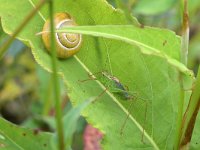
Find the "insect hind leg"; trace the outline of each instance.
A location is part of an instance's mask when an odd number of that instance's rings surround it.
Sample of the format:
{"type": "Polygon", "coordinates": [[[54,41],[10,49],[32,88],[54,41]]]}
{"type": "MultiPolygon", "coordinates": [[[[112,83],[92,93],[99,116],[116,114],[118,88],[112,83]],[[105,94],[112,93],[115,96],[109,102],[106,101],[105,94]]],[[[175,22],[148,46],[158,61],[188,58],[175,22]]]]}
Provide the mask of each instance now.
{"type": "Polygon", "coordinates": [[[130,109],[132,108],[133,102],[132,102],[128,109],[128,113],[124,121],[123,122],[123,123],[120,129],[120,134],[122,137],[123,133],[124,128],[125,130],[126,123],[128,119],[131,114],[130,113],[130,109]]]}
{"type": "Polygon", "coordinates": [[[98,95],[97,96],[92,103],[95,103],[105,92],[109,89],[106,88],[98,95]]]}
{"type": "MultiPolygon", "coordinates": [[[[120,129],[120,135],[122,136],[123,135],[126,124],[131,114],[131,112],[130,111],[134,104],[134,100],[135,102],[138,98],[138,94],[137,93],[134,97],[134,99],[131,99],[132,101],[128,108],[128,114],[126,116],[125,120],[124,120],[122,125],[120,129]]],[[[145,106],[144,116],[144,120],[142,121],[143,123],[141,124],[144,124],[140,126],[142,126],[142,130],[141,141],[145,144],[144,140],[145,130],[145,126],[147,119],[147,107],[148,109],[146,99],[141,99],[144,100],[145,100],[145,104],[144,108],[145,106]]]]}

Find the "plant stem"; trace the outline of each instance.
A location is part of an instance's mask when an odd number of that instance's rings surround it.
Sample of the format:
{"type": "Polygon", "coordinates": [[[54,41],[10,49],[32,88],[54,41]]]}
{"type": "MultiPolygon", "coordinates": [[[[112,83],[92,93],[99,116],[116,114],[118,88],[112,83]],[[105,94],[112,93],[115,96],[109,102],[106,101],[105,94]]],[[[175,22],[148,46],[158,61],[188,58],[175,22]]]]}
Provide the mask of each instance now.
{"type": "Polygon", "coordinates": [[[9,47],[11,43],[15,40],[15,38],[22,30],[32,18],[45,3],[47,0],[41,0],[36,6],[26,17],[23,21],[17,28],[13,33],[9,39],[1,46],[3,47],[0,47],[0,58],[1,60],[3,56],[6,51],[9,47]]]}
{"type": "Polygon", "coordinates": [[[65,149],[63,129],[62,114],[61,104],[60,99],[61,101],[60,95],[60,91],[59,80],[57,72],[57,60],[55,43],[55,39],[54,18],[54,14],[53,16],[54,9],[54,5],[53,0],[49,0],[49,4],[50,22],[50,26],[51,36],[50,34],[51,40],[51,48],[52,66],[53,74],[52,74],[54,86],[55,94],[55,103],[56,121],[57,129],[59,144],[59,150],[63,150],[65,149]]]}
{"type": "MultiPolygon", "coordinates": [[[[198,71],[197,78],[195,83],[195,87],[193,88],[189,103],[183,117],[181,127],[181,134],[178,145],[178,149],[185,150],[185,149],[189,149],[189,146],[191,139],[194,127],[196,120],[197,115],[200,107],[200,68],[199,66],[198,71]]],[[[183,59],[181,59],[184,64],[187,65],[187,55],[188,51],[189,35],[189,20],[187,6],[187,0],[184,0],[183,3],[184,7],[183,12],[183,25],[182,45],[182,55],[181,53],[182,58],[183,59]]]]}
{"type": "Polygon", "coordinates": [[[182,134],[183,132],[180,143],[180,148],[183,149],[187,148],[188,147],[191,140],[192,135],[196,119],[199,110],[200,104],[200,67],[199,67],[196,81],[195,86],[192,92],[189,103],[183,118],[182,123],[182,134]]]}
{"type": "Polygon", "coordinates": [[[189,22],[188,7],[188,1],[186,0],[181,0],[182,2],[183,7],[182,22],[182,31],[181,46],[181,62],[187,66],[187,57],[188,53],[189,37],[189,22]]]}
{"type": "MultiPolygon", "coordinates": [[[[183,64],[187,66],[188,49],[189,41],[189,24],[188,9],[187,0],[181,0],[181,7],[184,9],[181,9],[182,15],[182,30],[181,47],[181,60],[180,60],[183,64]]],[[[180,98],[178,106],[178,116],[176,131],[175,143],[174,147],[175,149],[179,149],[181,140],[183,133],[183,111],[185,96],[184,85],[184,81],[183,76],[184,75],[180,74],[180,98]]]]}

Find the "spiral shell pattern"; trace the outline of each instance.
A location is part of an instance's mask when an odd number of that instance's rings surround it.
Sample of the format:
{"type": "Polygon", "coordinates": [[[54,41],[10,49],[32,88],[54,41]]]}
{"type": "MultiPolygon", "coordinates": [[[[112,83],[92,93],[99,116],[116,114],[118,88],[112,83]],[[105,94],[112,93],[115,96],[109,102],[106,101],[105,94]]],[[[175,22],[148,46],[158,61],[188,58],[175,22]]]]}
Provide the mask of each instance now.
{"type": "MultiPolygon", "coordinates": [[[[57,56],[60,58],[66,58],[70,57],[75,54],[80,50],[82,43],[82,36],[81,34],[65,33],[55,33],[56,42],[56,46],[57,56]]],[[[58,29],[65,27],[71,26],[75,26],[77,25],[74,21],[70,16],[69,14],[65,13],[57,13],[54,18],[55,18],[54,22],[57,30],[58,29]]],[[[44,34],[42,34],[42,38],[45,46],[48,51],[50,51],[50,32],[44,32],[44,34]]],[[[51,21],[47,20],[43,28],[43,31],[49,31],[50,29],[50,22],[51,21]]]]}

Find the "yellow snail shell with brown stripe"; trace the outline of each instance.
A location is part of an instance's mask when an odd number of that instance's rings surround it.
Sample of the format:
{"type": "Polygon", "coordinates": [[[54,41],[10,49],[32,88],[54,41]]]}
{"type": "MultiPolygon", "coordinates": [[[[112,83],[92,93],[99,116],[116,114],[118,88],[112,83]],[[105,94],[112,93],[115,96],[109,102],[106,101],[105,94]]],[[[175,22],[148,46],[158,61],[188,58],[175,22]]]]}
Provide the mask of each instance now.
{"type": "MultiPolygon", "coordinates": [[[[79,51],[81,47],[82,41],[82,36],[81,34],[65,33],[55,33],[56,42],[56,46],[57,56],[60,58],[67,58],[73,55],[79,51]]],[[[56,13],[54,17],[54,22],[56,29],[69,26],[78,26],[70,16],[69,14],[65,13],[56,13]]],[[[50,45],[50,40],[51,42],[50,36],[50,32],[44,32],[46,31],[50,31],[50,20],[47,20],[44,25],[43,30],[42,38],[45,46],[48,51],[50,51],[51,50],[50,45]]]]}

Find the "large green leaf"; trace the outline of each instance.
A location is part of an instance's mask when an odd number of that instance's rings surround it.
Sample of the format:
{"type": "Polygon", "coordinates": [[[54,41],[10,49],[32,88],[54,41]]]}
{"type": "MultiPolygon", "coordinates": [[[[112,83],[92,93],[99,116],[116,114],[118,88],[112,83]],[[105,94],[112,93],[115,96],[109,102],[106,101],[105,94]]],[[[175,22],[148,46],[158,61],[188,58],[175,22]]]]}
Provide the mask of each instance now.
{"type": "MultiPolygon", "coordinates": [[[[102,144],[103,148],[108,150],[113,149],[119,150],[124,149],[134,149],[138,148],[153,149],[173,149],[177,116],[177,105],[180,98],[179,93],[180,89],[179,78],[180,72],[191,79],[193,77],[185,67],[184,71],[172,65],[162,57],[153,55],[150,53],[147,55],[140,52],[151,52],[149,48],[143,48],[119,41],[101,38],[96,38],[89,36],[83,36],[84,41],[80,52],[74,57],[64,60],[58,60],[59,71],[68,87],[69,95],[73,104],[77,105],[92,96],[97,96],[98,100],[93,104],[87,107],[83,113],[87,120],[102,131],[105,135],[102,144]],[[111,88],[102,94],[106,85],[102,78],[96,81],[79,82],[79,80],[83,80],[88,78],[87,72],[95,73],[104,70],[110,71],[112,67],[113,75],[119,78],[122,84],[127,86],[130,91],[138,93],[136,101],[126,101],[124,98],[112,93],[111,88]],[[127,116],[129,107],[133,102],[129,117],[123,130],[123,134],[120,134],[121,129],[124,121],[127,116]],[[144,142],[142,141],[143,127],[145,128],[144,137],[144,142]],[[148,113],[145,115],[146,109],[148,113]]],[[[111,24],[124,25],[128,24],[125,15],[120,11],[113,8],[103,0],[55,0],[56,8],[56,12],[66,12],[70,13],[79,25],[107,25],[111,24]]],[[[48,11],[45,6],[34,18],[18,37],[30,46],[33,54],[36,60],[41,66],[47,70],[51,71],[51,61],[49,55],[45,49],[40,36],[36,36],[35,34],[42,31],[43,24],[48,17],[48,11]]],[[[24,0],[16,0],[14,1],[0,0],[0,14],[4,31],[11,34],[20,23],[26,15],[35,5],[39,0],[30,1],[24,0]]],[[[153,36],[142,37],[138,31],[138,38],[146,40],[141,42],[149,43],[148,45],[155,47],[167,56],[170,60],[174,60],[178,65],[179,58],[180,40],[175,34],[170,31],[160,29],[150,28],[146,32],[154,31],[160,35],[153,33],[153,36]],[[165,44],[165,38],[167,41],[166,46],[163,46],[163,41],[165,44]]]]}
{"type": "Polygon", "coordinates": [[[23,128],[18,127],[15,125],[10,123],[2,118],[0,118],[0,149],[5,150],[43,150],[50,149],[50,140],[52,136],[52,134],[48,133],[40,132],[36,130],[31,130],[23,128]]]}

